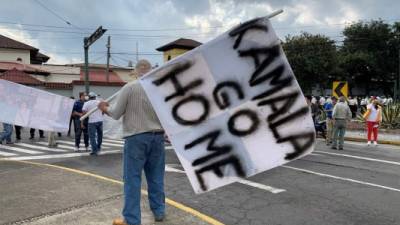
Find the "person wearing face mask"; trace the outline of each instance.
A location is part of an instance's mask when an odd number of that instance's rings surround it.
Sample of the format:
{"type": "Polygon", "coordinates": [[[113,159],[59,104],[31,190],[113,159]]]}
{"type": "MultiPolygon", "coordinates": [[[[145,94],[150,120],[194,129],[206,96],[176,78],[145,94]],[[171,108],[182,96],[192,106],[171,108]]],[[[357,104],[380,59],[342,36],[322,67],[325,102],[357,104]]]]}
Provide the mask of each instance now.
{"type": "Polygon", "coordinates": [[[82,134],[83,132],[84,138],[85,150],[88,151],[89,142],[88,127],[88,119],[86,119],[81,123],[80,118],[83,114],[83,113],[82,109],[84,104],[87,99],[86,93],[84,92],[80,92],[79,95],[79,99],[74,103],[72,115],[74,121],[75,135],[75,152],[79,151],[80,143],[82,134]]]}
{"type": "Polygon", "coordinates": [[[382,120],[382,109],[380,105],[379,104],[378,100],[374,99],[367,107],[367,111],[365,112],[363,116],[366,121],[367,125],[367,136],[368,140],[367,145],[370,146],[372,139],[373,141],[375,146],[377,146],[378,128],[382,120]],[[372,138],[372,133],[373,135],[373,139],[372,138]]]}
{"type": "MultiPolygon", "coordinates": [[[[97,110],[89,116],[88,121],[88,129],[89,139],[91,147],[91,151],[90,155],[97,156],[101,150],[102,141],[103,135],[103,115],[101,111],[97,110]]],[[[83,113],[85,114],[95,108],[96,108],[100,101],[97,98],[97,94],[93,92],[91,92],[87,95],[89,96],[89,101],[85,102],[82,108],[83,113]]]]}

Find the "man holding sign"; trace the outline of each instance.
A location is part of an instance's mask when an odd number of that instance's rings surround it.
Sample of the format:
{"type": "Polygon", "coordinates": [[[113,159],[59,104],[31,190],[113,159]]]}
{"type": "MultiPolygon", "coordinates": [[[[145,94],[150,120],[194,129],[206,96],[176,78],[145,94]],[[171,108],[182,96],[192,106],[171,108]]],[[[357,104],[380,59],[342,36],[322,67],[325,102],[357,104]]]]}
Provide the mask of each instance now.
{"type": "MultiPolygon", "coordinates": [[[[129,84],[122,89],[117,103],[109,110],[106,103],[100,104],[100,109],[118,119],[124,113],[124,127],[128,126],[129,118],[136,118],[132,127],[139,128],[150,122],[156,124],[154,112],[150,111],[152,105],[175,150],[196,194],[206,192],[281,165],[311,153],[314,147],[315,131],[309,108],[281,47],[280,42],[267,18],[263,17],[251,20],[237,26],[209,42],[172,60],[140,78],[140,83],[129,84]],[[140,99],[133,107],[132,103],[140,99]],[[142,120],[136,117],[142,115],[142,120]]],[[[145,159],[149,156],[141,153],[140,146],[146,146],[145,138],[139,140],[137,135],[127,136],[138,131],[123,129],[126,133],[125,153],[133,155],[130,160],[145,159]],[[137,150],[137,153],[128,152],[127,148],[137,150]],[[130,146],[130,143],[134,143],[139,146],[130,146]]],[[[152,131],[152,133],[140,133],[150,135],[157,131],[157,127],[147,127],[140,132],[152,131]]],[[[124,172],[129,163],[124,159],[124,172]]],[[[128,182],[130,178],[129,173],[123,176],[128,182]]],[[[162,139],[161,134],[159,139],[154,138],[154,142],[162,139]]],[[[137,178],[140,182],[140,174],[136,174],[137,178]]],[[[149,162],[154,162],[150,155],[149,162]]],[[[126,154],[124,158],[130,158],[126,154]]],[[[150,204],[153,211],[154,207],[150,204]]]]}
{"type": "MultiPolygon", "coordinates": [[[[113,105],[109,108],[107,102],[101,102],[98,106],[100,110],[117,120],[123,116],[123,135],[125,139],[123,165],[124,187],[124,205],[123,212],[124,220],[120,219],[113,220],[113,225],[135,225],[141,223],[140,203],[141,193],[141,180],[142,170],[144,170],[146,176],[148,187],[148,195],[150,206],[156,221],[163,221],[165,213],[164,175],[165,166],[164,133],[160,123],[142,87],[139,82],[135,82],[127,84],[123,87],[113,105]]],[[[151,68],[151,64],[143,59],[137,63],[136,69],[139,77],[148,72],[151,68]]]]}

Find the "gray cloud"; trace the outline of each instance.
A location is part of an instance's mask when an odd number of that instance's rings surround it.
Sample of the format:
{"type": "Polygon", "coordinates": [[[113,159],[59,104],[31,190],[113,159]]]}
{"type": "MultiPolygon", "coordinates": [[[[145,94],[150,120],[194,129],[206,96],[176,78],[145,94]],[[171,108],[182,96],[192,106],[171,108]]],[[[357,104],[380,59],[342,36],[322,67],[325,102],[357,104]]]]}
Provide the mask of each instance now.
{"type": "MultiPolygon", "coordinates": [[[[381,18],[393,23],[393,19],[400,19],[397,11],[400,7],[400,1],[392,0],[379,1],[369,0],[352,1],[338,0],[325,1],[307,0],[216,0],[150,0],[146,1],[134,0],[93,1],[71,0],[67,1],[59,0],[39,0],[44,4],[78,27],[91,28],[82,30],[71,28],[58,29],[42,27],[23,26],[21,31],[14,25],[6,24],[1,22],[14,22],[68,27],[67,24],[44,9],[32,0],[21,1],[9,0],[3,0],[0,12],[0,28],[2,32],[11,32],[22,40],[38,45],[44,53],[49,54],[58,62],[68,63],[72,60],[82,60],[83,56],[82,40],[84,36],[83,32],[91,32],[100,25],[109,29],[105,35],[112,35],[112,52],[125,54],[113,55],[113,63],[126,65],[128,60],[134,60],[136,44],[139,43],[139,51],[146,53],[139,58],[148,58],[154,63],[162,64],[162,56],[154,49],[179,37],[190,37],[203,42],[211,39],[231,26],[235,24],[253,17],[266,15],[272,11],[283,8],[285,12],[271,20],[278,34],[282,38],[289,34],[297,34],[304,30],[313,33],[321,33],[334,38],[339,38],[344,22],[355,20],[368,20],[381,18]],[[166,31],[161,29],[185,28],[191,27],[196,29],[166,31]],[[132,31],[132,29],[146,29],[147,31],[132,31]],[[158,31],[148,31],[152,28],[158,31]],[[115,30],[121,28],[126,30],[115,30]],[[208,28],[209,26],[218,28],[208,28]]],[[[106,38],[104,37],[91,47],[91,60],[98,58],[98,62],[104,62],[106,38]]]]}

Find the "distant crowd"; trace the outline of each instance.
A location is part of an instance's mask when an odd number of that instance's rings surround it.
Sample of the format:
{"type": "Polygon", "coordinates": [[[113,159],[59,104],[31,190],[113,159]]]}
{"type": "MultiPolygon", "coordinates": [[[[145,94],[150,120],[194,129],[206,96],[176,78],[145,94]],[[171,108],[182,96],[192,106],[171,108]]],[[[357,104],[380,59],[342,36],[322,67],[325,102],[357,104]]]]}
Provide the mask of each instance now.
{"type": "Polygon", "coordinates": [[[384,96],[380,97],[379,96],[355,97],[350,96],[346,98],[343,96],[339,98],[328,96],[306,96],[307,104],[309,105],[315,127],[317,134],[321,134],[326,140],[326,144],[331,146],[332,149],[336,149],[343,150],[345,130],[347,121],[356,118],[358,114],[365,121],[367,132],[367,146],[371,145],[372,143],[377,147],[378,129],[382,121],[382,106],[383,106],[393,103],[393,98],[384,96]]]}

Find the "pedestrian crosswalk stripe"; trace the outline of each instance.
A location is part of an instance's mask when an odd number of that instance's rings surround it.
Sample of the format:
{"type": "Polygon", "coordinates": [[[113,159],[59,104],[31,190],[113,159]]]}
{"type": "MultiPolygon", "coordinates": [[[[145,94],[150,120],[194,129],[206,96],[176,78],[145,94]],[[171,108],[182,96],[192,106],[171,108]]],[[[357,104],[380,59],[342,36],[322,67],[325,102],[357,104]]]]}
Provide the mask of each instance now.
{"type": "Polygon", "coordinates": [[[110,146],[117,147],[124,147],[124,145],[120,144],[111,143],[103,142],[102,145],[110,146]]]}
{"type": "Polygon", "coordinates": [[[48,147],[35,145],[24,143],[15,143],[15,145],[16,145],[29,148],[34,149],[47,151],[54,152],[67,152],[67,150],[58,149],[54,148],[50,148],[48,147]]]}
{"type": "Polygon", "coordinates": [[[11,156],[15,156],[17,154],[6,152],[0,151],[0,156],[4,156],[7,157],[11,156]]]}
{"type": "MultiPolygon", "coordinates": [[[[64,149],[75,150],[75,146],[73,145],[74,146],[63,144],[58,144],[57,142],[57,147],[60,148],[64,149]]],[[[42,145],[48,145],[48,143],[46,142],[35,142],[42,145]]],[[[69,144],[73,144],[71,143],[66,143],[69,144]]],[[[84,149],[83,147],[81,150],[84,149]]],[[[56,141],[59,142],[61,141],[56,141]]]]}
{"type": "Polygon", "coordinates": [[[4,146],[0,146],[0,148],[2,148],[8,150],[24,153],[29,154],[43,154],[43,152],[39,151],[29,150],[21,148],[9,146],[3,145],[4,146]]]}
{"type": "MultiPolygon", "coordinates": [[[[60,154],[46,155],[28,156],[21,156],[6,158],[6,160],[35,160],[44,159],[63,158],[68,158],[84,156],[89,156],[89,154],[88,152],[85,152],[81,153],[70,153],[60,154]]],[[[118,154],[122,152],[119,150],[112,150],[108,151],[100,152],[99,155],[118,154]]]]}
{"type": "Polygon", "coordinates": [[[120,140],[106,139],[102,139],[105,141],[118,144],[124,144],[124,140],[120,140]]]}
{"type": "MultiPolygon", "coordinates": [[[[73,147],[66,145],[57,144],[57,147],[64,149],[74,150],[76,148],[74,147],[73,147]]],[[[34,142],[41,145],[48,146],[48,142],[34,142]]]]}
{"type": "MultiPolygon", "coordinates": [[[[119,147],[123,147],[123,145],[122,144],[108,143],[106,140],[102,142],[102,145],[106,146],[119,147]]],[[[70,141],[61,140],[57,140],[57,142],[68,144],[74,144],[74,142],[70,141]]]]}
{"type": "MultiPolygon", "coordinates": [[[[59,140],[57,140],[57,143],[60,143],[67,144],[75,146],[75,142],[71,141],[59,140]]],[[[110,149],[107,147],[102,147],[102,149],[110,149]]],[[[103,141],[102,145],[104,145],[108,143],[104,143],[103,141]]],[[[74,147],[70,147],[73,149],[74,149],[74,147]]],[[[116,146],[119,147],[123,147],[121,146],[116,146]]]]}

